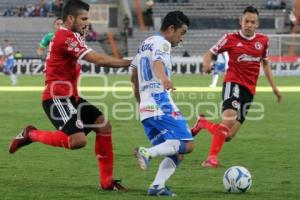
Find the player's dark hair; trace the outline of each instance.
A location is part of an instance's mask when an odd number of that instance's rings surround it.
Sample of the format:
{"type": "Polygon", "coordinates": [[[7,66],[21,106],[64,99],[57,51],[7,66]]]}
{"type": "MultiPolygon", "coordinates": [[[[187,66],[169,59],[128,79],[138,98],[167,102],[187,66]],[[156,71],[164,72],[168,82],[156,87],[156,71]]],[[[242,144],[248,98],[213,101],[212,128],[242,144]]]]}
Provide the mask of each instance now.
{"type": "Polygon", "coordinates": [[[257,14],[258,17],[259,15],[258,9],[253,6],[249,6],[245,8],[243,12],[243,14],[247,13],[247,12],[255,14],[257,14]]]}
{"type": "Polygon", "coordinates": [[[59,20],[63,20],[62,19],[61,17],[57,17],[54,21],[54,23],[59,20]]]}
{"type": "Polygon", "coordinates": [[[160,29],[161,31],[165,31],[169,28],[168,27],[173,25],[175,29],[175,30],[179,28],[183,25],[185,24],[185,25],[189,26],[190,24],[189,18],[182,12],[180,11],[171,11],[173,12],[169,12],[164,18],[160,29]]]}
{"type": "Polygon", "coordinates": [[[89,11],[89,4],[85,3],[84,1],[78,0],[71,0],[67,1],[63,8],[62,15],[63,22],[65,22],[68,16],[71,15],[75,17],[77,17],[80,13],[81,10],[84,10],[89,11]]]}

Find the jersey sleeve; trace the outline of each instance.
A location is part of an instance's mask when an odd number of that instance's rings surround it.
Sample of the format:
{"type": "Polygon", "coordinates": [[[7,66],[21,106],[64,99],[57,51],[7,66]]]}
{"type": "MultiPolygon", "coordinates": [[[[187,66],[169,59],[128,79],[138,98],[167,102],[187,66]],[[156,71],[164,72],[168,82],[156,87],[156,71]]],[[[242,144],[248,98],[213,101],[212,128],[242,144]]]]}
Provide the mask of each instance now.
{"type": "Polygon", "coordinates": [[[45,35],[44,35],[39,44],[40,47],[43,48],[47,48],[48,47],[50,42],[48,34],[47,34],[45,35]]]}
{"type": "Polygon", "coordinates": [[[87,46],[83,38],[77,33],[71,33],[73,34],[69,34],[66,36],[64,44],[62,45],[63,51],[67,53],[68,55],[76,58],[79,59],[83,58],[88,52],[92,51],[92,49],[87,46]]]}
{"type": "Polygon", "coordinates": [[[131,63],[130,67],[136,69],[138,65],[137,60],[137,56],[135,56],[131,63]]]}
{"type": "Polygon", "coordinates": [[[166,58],[170,55],[171,47],[170,43],[169,43],[166,41],[156,41],[154,44],[153,48],[153,52],[152,57],[153,62],[156,61],[161,61],[165,66],[166,62],[166,58]]]}
{"type": "Polygon", "coordinates": [[[221,53],[225,51],[228,51],[228,45],[229,47],[228,42],[229,44],[228,39],[228,34],[225,34],[215,45],[210,48],[210,51],[214,54],[216,55],[217,54],[221,53]]]}
{"type": "Polygon", "coordinates": [[[267,60],[268,60],[269,54],[269,39],[270,38],[266,37],[266,42],[264,52],[262,58],[262,59],[267,60]]]}

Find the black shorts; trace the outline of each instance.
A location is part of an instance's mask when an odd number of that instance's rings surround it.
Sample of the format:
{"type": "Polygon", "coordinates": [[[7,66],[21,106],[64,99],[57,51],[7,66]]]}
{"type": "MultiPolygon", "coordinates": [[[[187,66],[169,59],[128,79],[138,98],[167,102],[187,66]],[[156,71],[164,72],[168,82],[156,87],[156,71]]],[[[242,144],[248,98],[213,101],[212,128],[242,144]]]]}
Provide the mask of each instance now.
{"type": "Polygon", "coordinates": [[[247,114],[253,100],[253,95],[243,86],[239,84],[230,82],[224,82],[223,84],[222,97],[223,100],[222,109],[223,112],[228,109],[233,109],[237,111],[238,115],[237,120],[242,124],[245,120],[247,114]]]}
{"type": "Polygon", "coordinates": [[[92,125],[94,125],[97,118],[103,114],[97,108],[84,99],[80,97],[77,101],[74,96],[69,98],[55,98],[43,101],[42,104],[45,112],[50,120],[57,130],[63,130],[67,135],[71,135],[78,132],[85,132],[86,136],[92,129],[92,125]]]}

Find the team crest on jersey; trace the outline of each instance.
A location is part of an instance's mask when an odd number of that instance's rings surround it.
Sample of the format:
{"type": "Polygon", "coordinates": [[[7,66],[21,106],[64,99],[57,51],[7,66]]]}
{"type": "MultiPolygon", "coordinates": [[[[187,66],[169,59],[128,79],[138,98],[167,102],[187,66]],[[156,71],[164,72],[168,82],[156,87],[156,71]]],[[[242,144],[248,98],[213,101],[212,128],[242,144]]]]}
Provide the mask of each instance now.
{"type": "Polygon", "coordinates": [[[66,38],[68,39],[64,42],[68,45],[68,50],[72,50],[77,47],[78,43],[76,40],[75,42],[73,38],[66,38]]]}
{"type": "Polygon", "coordinates": [[[164,43],[163,46],[163,51],[168,52],[169,50],[169,45],[166,43],[164,43]]]}
{"type": "Polygon", "coordinates": [[[262,44],[260,42],[256,42],[255,45],[255,49],[257,50],[261,50],[262,48],[262,44]]]}

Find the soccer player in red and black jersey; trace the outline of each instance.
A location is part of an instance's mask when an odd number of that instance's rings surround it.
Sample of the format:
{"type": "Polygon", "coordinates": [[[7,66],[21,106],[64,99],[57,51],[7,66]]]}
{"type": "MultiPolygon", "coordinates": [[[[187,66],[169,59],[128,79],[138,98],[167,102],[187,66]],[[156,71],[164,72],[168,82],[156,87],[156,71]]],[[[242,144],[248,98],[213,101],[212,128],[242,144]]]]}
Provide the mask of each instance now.
{"type": "Polygon", "coordinates": [[[25,127],[21,133],[15,138],[12,141],[9,148],[9,153],[14,153],[20,148],[33,142],[37,142],[56,147],[61,147],[67,149],[78,149],[84,147],[87,142],[87,134],[91,131],[96,132],[95,147],[95,153],[98,161],[99,171],[99,188],[103,190],[116,190],[121,191],[125,189],[118,180],[113,180],[113,163],[114,157],[112,143],[112,127],[101,111],[84,99],[78,96],[77,85],[77,81],[80,74],[80,67],[78,60],[83,59],[89,62],[99,65],[119,68],[120,67],[128,67],[131,61],[127,60],[119,59],[98,53],[88,47],[82,37],[87,29],[89,23],[88,18],[89,5],[81,0],[69,0],[63,8],[63,18],[64,26],[58,30],[50,44],[46,62],[46,66],[45,77],[46,75],[45,88],[42,97],[43,108],[49,119],[57,129],[56,131],[50,131],[40,130],[32,126],[25,127]]]}
{"type": "Polygon", "coordinates": [[[282,100],[282,96],[280,92],[273,81],[272,74],[268,59],[269,40],[267,36],[256,32],[259,24],[259,11],[254,7],[249,5],[244,11],[240,20],[241,30],[239,31],[226,34],[205,54],[203,64],[204,72],[210,72],[212,56],[223,52],[227,51],[229,56],[228,69],[224,79],[222,95],[223,100],[222,109],[222,121],[220,124],[216,124],[207,120],[203,115],[201,115],[192,130],[193,135],[195,135],[203,128],[209,131],[212,136],[212,141],[208,158],[202,163],[202,167],[217,167],[220,165],[217,158],[222,148],[224,141],[229,141],[233,138],[240,128],[245,119],[248,109],[249,109],[256,91],[255,90],[261,64],[262,64],[265,75],[277,98],[278,103],[282,100]]]}

